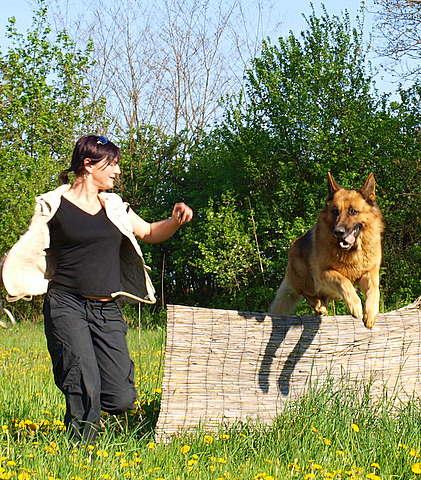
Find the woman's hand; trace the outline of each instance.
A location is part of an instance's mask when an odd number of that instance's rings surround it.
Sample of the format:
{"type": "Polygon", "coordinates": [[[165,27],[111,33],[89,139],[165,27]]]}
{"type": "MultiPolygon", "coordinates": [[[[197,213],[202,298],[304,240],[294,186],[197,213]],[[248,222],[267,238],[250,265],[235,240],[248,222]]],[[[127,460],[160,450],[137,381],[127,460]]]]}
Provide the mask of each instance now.
{"type": "Polygon", "coordinates": [[[193,211],[189,206],[182,202],[178,203],[176,203],[173,208],[172,215],[171,217],[178,227],[181,226],[186,223],[190,222],[193,216],[193,211]]]}

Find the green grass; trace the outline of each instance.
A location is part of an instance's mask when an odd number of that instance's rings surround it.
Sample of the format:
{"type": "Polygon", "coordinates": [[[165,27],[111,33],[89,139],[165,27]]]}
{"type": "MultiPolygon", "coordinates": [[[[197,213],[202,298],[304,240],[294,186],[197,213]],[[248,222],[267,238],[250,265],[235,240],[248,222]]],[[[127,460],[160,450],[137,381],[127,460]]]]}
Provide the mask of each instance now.
{"type": "Polygon", "coordinates": [[[129,346],[136,365],[136,382],[139,395],[138,411],[119,418],[104,415],[102,432],[95,447],[74,446],[68,441],[61,422],[64,411],[63,397],[54,385],[41,324],[24,323],[0,333],[0,479],[114,480],[127,478],[156,480],[197,479],[245,480],[322,479],[421,479],[415,472],[420,461],[420,445],[421,415],[419,401],[414,401],[395,410],[385,401],[374,405],[366,395],[344,388],[340,390],[329,386],[309,394],[299,402],[293,404],[270,426],[254,424],[238,425],[212,433],[199,431],[174,438],[170,443],[157,445],[153,441],[153,428],[158,416],[160,384],[162,375],[162,348],[165,332],[159,329],[129,331],[129,346]]]}

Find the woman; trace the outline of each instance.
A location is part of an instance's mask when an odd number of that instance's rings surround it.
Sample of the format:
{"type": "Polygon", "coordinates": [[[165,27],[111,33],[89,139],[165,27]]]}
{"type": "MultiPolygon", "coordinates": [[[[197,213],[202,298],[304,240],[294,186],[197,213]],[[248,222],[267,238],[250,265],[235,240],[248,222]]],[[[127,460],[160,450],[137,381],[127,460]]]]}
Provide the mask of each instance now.
{"type": "Polygon", "coordinates": [[[37,197],[35,213],[28,230],[13,247],[4,260],[2,272],[4,286],[8,292],[10,301],[45,293],[44,308],[45,332],[56,384],[65,395],[66,403],[65,424],[71,436],[77,440],[92,442],[96,438],[101,409],[115,415],[132,408],[136,398],[133,365],[129,355],[125,336],[127,329],[115,299],[124,298],[129,301],[155,303],[154,290],[136,237],[148,243],[159,243],[171,237],[181,225],[190,221],[194,213],[184,202],[175,204],[170,218],[154,223],[144,222],[117,194],[105,192],[112,188],[119,172],[120,149],[105,137],[92,135],[82,137],[76,142],[70,168],[60,175],[65,185],[37,197]],[[75,172],[75,181],[68,185],[68,172],[75,172]]]}

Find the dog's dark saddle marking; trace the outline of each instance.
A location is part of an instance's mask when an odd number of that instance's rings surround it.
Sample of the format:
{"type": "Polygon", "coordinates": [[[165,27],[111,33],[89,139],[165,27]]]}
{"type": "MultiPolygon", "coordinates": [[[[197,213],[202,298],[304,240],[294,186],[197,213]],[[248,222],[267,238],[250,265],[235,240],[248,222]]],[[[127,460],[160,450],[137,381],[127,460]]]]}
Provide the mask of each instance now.
{"type": "Polygon", "coordinates": [[[299,238],[296,242],[296,244],[298,247],[301,255],[304,257],[306,256],[305,254],[310,252],[311,248],[312,241],[313,235],[313,231],[309,230],[306,234],[299,238]]]}

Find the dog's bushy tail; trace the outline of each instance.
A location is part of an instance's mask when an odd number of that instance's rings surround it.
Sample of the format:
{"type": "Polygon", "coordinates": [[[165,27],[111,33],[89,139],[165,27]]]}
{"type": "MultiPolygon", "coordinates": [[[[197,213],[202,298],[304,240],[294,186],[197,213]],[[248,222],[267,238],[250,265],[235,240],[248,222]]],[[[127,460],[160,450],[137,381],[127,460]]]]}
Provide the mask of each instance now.
{"type": "Polygon", "coordinates": [[[280,286],[277,291],[276,295],[269,308],[269,313],[276,314],[294,314],[296,306],[301,297],[290,284],[287,275],[283,280],[280,286]]]}

